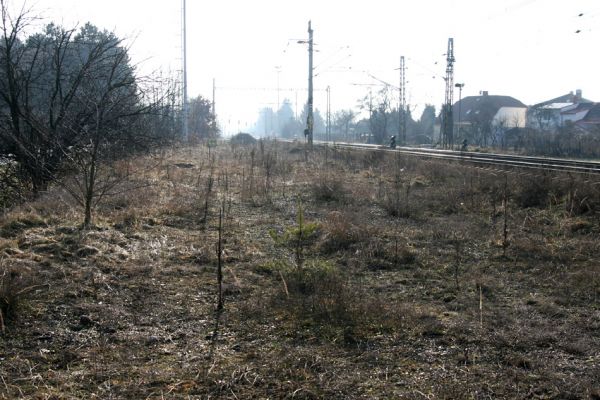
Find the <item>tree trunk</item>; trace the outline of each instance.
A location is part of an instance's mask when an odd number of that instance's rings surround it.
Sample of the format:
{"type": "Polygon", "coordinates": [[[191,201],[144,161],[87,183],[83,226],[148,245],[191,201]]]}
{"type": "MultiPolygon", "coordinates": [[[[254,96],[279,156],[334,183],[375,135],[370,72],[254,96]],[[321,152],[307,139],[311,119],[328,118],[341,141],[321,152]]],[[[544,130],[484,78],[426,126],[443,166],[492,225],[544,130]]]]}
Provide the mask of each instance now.
{"type": "Polygon", "coordinates": [[[91,160],[90,159],[89,173],[87,181],[85,197],[85,213],[84,217],[83,228],[86,229],[90,227],[92,220],[92,203],[94,198],[95,182],[96,175],[97,171],[96,166],[97,161],[98,141],[94,145],[94,149],[91,160]]]}
{"type": "Polygon", "coordinates": [[[90,227],[92,219],[92,205],[94,186],[93,182],[93,178],[94,177],[90,176],[90,183],[86,189],[85,204],[85,213],[84,217],[83,228],[86,229],[90,227]]]}

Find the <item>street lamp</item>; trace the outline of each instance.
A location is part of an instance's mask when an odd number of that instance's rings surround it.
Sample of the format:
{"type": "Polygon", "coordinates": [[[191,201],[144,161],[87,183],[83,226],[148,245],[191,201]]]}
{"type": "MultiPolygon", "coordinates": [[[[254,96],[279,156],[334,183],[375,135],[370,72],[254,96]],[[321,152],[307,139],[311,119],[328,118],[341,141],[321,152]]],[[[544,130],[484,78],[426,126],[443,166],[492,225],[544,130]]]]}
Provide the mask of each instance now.
{"type": "Polygon", "coordinates": [[[460,137],[461,129],[461,116],[462,118],[461,108],[462,92],[462,88],[466,85],[463,83],[456,83],[455,86],[456,87],[459,89],[459,93],[458,112],[458,133],[460,137]]]}

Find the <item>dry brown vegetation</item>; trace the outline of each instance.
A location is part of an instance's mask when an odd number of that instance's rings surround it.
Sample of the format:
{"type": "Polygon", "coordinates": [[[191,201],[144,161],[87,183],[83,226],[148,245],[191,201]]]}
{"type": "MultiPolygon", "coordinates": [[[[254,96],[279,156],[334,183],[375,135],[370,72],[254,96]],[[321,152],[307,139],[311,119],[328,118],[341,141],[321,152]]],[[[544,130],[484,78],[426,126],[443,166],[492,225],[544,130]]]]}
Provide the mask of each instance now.
{"type": "Polygon", "coordinates": [[[384,151],[367,152],[320,148],[308,154],[297,144],[262,142],[252,146],[221,146],[209,154],[206,147],[171,150],[156,169],[156,158],[138,158],[125,163],[130,170],[143,172],[132,186],[102,203],[92,229],[79,230],[81,216],[66,194],[55,188],[35,202],[5,213],[0,221],[0,308],[3,317],[0,341],[0,398],[50,399],[195,398],[388,399],[600,398],[600,351],[600,186],[581,177],[480,170],[465,166],[407,158],[384,151]],[[224,209],[224,309],[217,313],[216,252],[219,207],[224,209]],[[272,240],[298,231],[298,205],[312,231],[299,242],[272,240]],[[302,252],[301,266],[294,253],[300,242],[302,252]]]}

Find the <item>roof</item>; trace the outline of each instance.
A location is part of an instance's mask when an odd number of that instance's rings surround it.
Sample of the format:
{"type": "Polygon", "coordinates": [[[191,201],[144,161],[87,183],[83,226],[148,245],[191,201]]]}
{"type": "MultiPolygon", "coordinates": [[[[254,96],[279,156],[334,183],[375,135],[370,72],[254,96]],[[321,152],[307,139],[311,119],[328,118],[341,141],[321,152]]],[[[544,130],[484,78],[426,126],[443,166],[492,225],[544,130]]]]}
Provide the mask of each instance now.
{"type": "Polygon", "coordinates": [[[575,107],[569,109],[561,112],[563,114],[577,114],[577,113],[589,110],[595,107],[597,103],[589,103],[585,102],[587,103],[581,103],[575,104],[575,107]]]}
{"type": "Polygon", "coordinates": [[[600,129],[600,103],[592,103],[590,109],[583,118],[575,122],[576,126],[586,131],[598,132],[598,129],[600,129]]]}
{"type": "Polygon", "coordinates": [[[550,109],[559,110],[572,105],[575,103],[567,102],[554,102],[556,103],[552,103],[537,107],[537,108],[546,109],[550,109]]]}
{"type": "Polygon", "coordinates": [[[592,106],[588,112],[582,120],[584,121],[582,122],[589,123],[600,124],[600,103],[593,103],[592,106]]]}
{"type": "Polygon", "coordinates": [[[500,109],[504,107],[519,108],[528,108],[525,104],[518,100],[510,96],[490,95],[485,95],[481,96],[469,96],[465,97],[453,105],[453,112],[455,121],[459,120],[459,118],[463,121],[491,121],[500,109]],[[459,117],[459,107],[461,115],[459,117]]]}
{"type": "Polygon", "coordinates": [[[553,103],[593,103],[592,101],[584,98],[579,98],[578,94],[574,94],[571,91],[570,93],[539,103],[532,106],[532,108],[538,108],[543,107],[549,105],[553,103]]]}

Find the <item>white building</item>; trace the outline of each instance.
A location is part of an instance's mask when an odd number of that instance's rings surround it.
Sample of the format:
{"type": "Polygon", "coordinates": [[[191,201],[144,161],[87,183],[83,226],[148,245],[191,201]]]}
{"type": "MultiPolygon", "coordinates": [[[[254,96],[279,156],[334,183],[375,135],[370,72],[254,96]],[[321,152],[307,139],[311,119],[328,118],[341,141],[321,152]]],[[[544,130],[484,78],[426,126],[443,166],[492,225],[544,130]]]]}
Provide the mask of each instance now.
{"type": "Polygon", "coordinates": [[[576,90],[575,94],[571,93],[531,106],[528,113],[527,120],[527,126],[533,128],[543,130],[554,130],[565,125],[567,122],[576,123],[584,119],[595,103],[583,98],[581,90],[576,90]]]}

